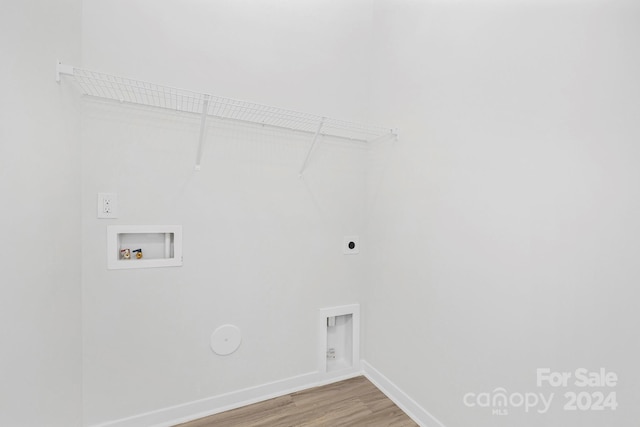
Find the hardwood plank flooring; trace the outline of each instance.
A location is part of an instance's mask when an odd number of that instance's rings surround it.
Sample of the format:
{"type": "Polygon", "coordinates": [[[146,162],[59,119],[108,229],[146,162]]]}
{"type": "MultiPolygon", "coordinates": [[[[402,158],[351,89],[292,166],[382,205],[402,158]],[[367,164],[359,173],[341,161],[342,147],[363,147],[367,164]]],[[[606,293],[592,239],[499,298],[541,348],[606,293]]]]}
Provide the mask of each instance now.
{"type": "Polygon", "coordinates": [[[418,426],[411,419],[369,381],[363,376],[298,392],[182,424],[176,427],[345,427],[413,427],[418,426]]]}

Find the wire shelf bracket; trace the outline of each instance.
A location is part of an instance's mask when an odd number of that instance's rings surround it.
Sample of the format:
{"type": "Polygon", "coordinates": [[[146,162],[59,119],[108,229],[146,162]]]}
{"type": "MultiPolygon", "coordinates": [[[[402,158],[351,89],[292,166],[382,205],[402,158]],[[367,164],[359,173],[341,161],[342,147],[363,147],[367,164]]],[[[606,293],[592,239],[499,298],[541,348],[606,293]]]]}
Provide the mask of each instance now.
{"type": "Polygon", "coordinates": [[[299,172],[299,177],[302,177],[306,168],[307,168],[312,153],[316,145],[318,137],[322,129],[324,122],[325,118],[323,117],[321,120],[315,133],[311,144],[306,156],[305,160],[300,171],[299,172]]]}
{"type": "Polygon", "coordinates": [[[63,64],[60,60],[58,60],[56,66],[56,82],[60,83],[61,79],[61,75],[69,75],[73,76],[74,74],[74,67],[72,66],[67,65],[63,64]]]}
{"type": "Polygon", "coordinates": [[[372,124],[367,124],[331,118],[260,104],[185,90],[84,69],[65,64],[59,59],[56,64],[56,81],[60,83],[62,76],[68,76],[74,80],[86,96],[110,99],[125,103],[142,105],[196,115],[200,116],[200,131],[197,149],[195,170],[200,170],[206,136],[207,120],[211,117],[306,133],[313,136],[312,142],[299,173],[301,177],[307,167],[320,136],[326,136],[356,142],[369,143],[390,137],[397,140],[398,134],[396,129],[372,124]]]}
{"type": "Polygon", "coordinates": [[[201,170],[201,160],[203,152],[204,141],[206,136],[206,126],[207,114],[210,95],[204,95],[203,105],[201,114],[200,131],[196,162],[195,169],[197,171],[201,170]]]}

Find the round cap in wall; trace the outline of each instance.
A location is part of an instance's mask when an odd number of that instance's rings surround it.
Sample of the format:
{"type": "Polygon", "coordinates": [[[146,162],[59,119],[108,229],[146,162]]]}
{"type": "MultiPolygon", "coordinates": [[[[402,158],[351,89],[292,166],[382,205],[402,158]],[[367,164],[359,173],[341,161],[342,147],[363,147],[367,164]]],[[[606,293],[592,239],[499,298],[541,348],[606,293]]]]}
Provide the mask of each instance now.
{"type": "Polygon", "coordinates": [[[241,343],[241,330],[236,326],[227,324],[219,327],[215,330],[211,336],[210,346],[217,355],[225,356],[231,354],[237,350],[241,343]]]}

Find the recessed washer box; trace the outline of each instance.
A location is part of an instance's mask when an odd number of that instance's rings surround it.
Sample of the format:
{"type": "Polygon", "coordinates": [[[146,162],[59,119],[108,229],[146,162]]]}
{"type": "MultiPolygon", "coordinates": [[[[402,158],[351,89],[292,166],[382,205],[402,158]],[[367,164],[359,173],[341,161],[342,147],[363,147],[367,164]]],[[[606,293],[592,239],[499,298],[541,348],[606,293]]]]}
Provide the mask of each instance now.
{"type": "Polygon", "coordinates": [[[181,266],[183,262],[182,253],[182,226],[178,225],[125,225],[121,226],[107,226],[107,269],[116,269],[171,267],[181,266]],[[124,255],[128,249],[128,256],[124,255]]]}
{"type": "Polygon", "coordinates": [[[360,307],[358,303],[349,305],[324,308],[320,309],[319,330],[319,351],[318,355],[319,371],[327,377],[360,371],[360,356],[359,351],[360,343],[360,307]]]}

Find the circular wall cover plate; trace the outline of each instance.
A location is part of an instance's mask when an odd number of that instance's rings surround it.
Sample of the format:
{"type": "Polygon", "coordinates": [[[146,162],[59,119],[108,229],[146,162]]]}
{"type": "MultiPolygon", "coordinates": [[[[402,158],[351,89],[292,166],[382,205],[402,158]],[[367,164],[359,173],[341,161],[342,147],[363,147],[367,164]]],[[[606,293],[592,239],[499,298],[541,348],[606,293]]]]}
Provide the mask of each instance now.
{"type": "Polygon", "coordinates": [[[241,330],[236,326],[227,324],[219,327],[212,333],[210,344],[212,350],[218,355],[224,356],[231,354],[237,350],[241,343],[241,330]]]}

